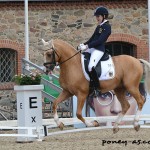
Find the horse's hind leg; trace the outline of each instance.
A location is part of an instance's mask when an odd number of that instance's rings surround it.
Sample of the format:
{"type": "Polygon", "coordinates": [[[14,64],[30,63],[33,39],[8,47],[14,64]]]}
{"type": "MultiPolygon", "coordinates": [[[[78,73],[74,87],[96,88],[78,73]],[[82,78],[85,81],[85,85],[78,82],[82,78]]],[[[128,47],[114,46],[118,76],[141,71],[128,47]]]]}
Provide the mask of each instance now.
{"type": "Polygon", "coordinates": [[[145,102],[144,97],[142,97],[142,95],[140,93],[138,88],[136,89],[135,89],[129,92],[131,93],[131,94],[135,99],[137,101],[138,109],[135,116],[134,121],[134,127],[137,132],[140,128],[140,125],[138,124],[140,116],[143,106],[145,102]]]}
{"type": "Polygon", "coordinates": [[[59,121],[59,118],[57,112],[57,108],[58,104],[70,97],[73,95],[71,94],[67,91],[63,90],[62,92],[58,97],[53,103],[53,108],[54,120],[59,128],[62,130],[64,126],[62,122],[59,121]]]}
{"type": "Polygon", "coordinates": [[[123,88],[118,88],[120,89],[116,89],[114,90],[116,95],[118,99],[121,104],[122,108],[122,111],[119,115],[116,121],[115,122],[114,129],[113,127],[113,132],[116,133],[119,131],[119,127],[118,126],[122,120],[123,118],[130,106],[129,102],[126,100],[125,95],[126,90],[123,88]]]}

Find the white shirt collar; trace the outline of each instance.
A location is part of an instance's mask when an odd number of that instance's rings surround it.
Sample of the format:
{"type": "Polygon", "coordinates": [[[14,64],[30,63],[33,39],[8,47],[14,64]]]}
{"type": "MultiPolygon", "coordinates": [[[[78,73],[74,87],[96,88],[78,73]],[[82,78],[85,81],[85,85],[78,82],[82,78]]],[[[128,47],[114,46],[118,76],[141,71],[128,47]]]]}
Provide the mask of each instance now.
{"type": "Polygon", "coordinates": [[[101,24],[100,22],[100,26],[104,24],[104,23],[108,21],[109,20],[104,20],[101,24]]]}

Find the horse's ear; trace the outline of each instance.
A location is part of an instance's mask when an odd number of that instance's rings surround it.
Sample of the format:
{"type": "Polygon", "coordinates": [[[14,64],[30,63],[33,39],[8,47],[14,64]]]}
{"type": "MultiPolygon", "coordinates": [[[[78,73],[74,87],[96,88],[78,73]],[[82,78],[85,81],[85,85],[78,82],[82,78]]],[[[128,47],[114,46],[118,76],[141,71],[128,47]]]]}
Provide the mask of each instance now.
{"type": "Polygon", "coordinates": [[[52,40],[48,41],[48,42],[50,46],[50,47],[54,48],[53,40],[52,40]]]}
{"type": "Polygon", "coordinates": [[[49,45],[49,42],[47,42],[43,39],[42,38],[42,42],[44,46],[49,45]]]}

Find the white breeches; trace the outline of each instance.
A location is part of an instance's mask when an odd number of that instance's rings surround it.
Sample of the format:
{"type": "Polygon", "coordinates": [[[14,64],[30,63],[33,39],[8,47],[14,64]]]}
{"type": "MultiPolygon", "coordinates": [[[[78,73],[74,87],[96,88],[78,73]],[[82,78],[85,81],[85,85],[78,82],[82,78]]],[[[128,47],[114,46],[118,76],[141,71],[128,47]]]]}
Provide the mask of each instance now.
{"type": "Polygon", "coordinates": [[[92,70],[92,67],[95,67],[99,61],[102,57],[104,53],[104,52],[101,51],[93,48],[89,49],[88,49],[85,51],[91,54],[90,61],[88,67],[89,72],[93,71],[92,70]]]}

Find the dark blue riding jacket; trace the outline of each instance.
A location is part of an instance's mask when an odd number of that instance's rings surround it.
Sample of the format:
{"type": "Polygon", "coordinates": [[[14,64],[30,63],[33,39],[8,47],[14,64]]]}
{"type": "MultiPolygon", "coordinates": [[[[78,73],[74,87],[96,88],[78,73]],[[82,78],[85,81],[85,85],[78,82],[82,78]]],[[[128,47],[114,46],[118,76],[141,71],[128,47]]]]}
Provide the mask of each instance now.
{"type": "Polygon", "coordinates": [[[105,42],[106,42],[108,38],[111,33],[111,27],[108,21],[106,22],[100,26],[100,25],[97,26],[91,38],[87,41],[88,42],[83,43],[88,45],[88,48],[94,48],[96,49],[104,52],[105,50],[105,42]]]}

